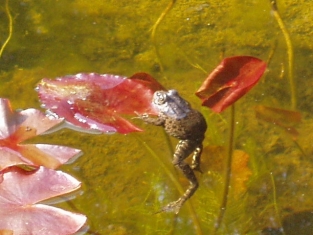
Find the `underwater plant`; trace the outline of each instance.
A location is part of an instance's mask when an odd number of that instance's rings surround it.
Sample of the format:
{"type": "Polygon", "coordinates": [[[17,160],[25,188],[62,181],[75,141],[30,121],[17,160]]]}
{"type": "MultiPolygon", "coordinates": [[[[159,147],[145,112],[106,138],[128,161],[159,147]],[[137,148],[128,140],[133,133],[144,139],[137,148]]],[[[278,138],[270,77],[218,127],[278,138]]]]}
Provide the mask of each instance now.
{"type": "Polygon", "coordinates": [[[155,50],[156,57],[158,61],[157,61],[160,67],[160,71],[163,72],[164,70],[164,68],[163,63],[162,63],[160,54],[159,49],[157,44],[156,35],[157,30],[160,24],[164,19],[165,17],[174,6],[176,1],[177,0],[171,0],[168,4],[164,11],[162,12],[156,21],[153,25],[151,29],[151,39],[154,46],[154,50],[155,50]]]}
{"type": "Polygon", "coordinates": [[[292,136],[293,140],[296,140],[299,134],[299,133],[294,126],[300,123],[301,121],[301,113],[296,111],[287,110],[283,109],[270,107],[261,105],[257,105],[255,108],[255,113],[257,118],[259,119],[280,127],[285,131],[292,136]]]}
{"type": "Polygon", "coordinates": [[[9,0],[6,0],[5,5],[5,11],[7,15],[9,21],[8,28],[8,35],[5,41],[2,45],[0,49],[0,59],[2,55],[5,48],[9,42],[12,36],[13,28],[13,18],[10,12],[9,5],[9,0]]]}
{"type": "Polygon", "coordinates": [[[233,57],[225,58],[213,71],[205,80],[199,89],[195,94],[203,101],[202,105],[211,108],[214,112],[219,113],[223,111],[230,106],[231,108],[231,117],[229,129],[229,138],[225,174],[224,191],[219,214],[215,226],[215,232],[219,229],[225,213],[227,206],[229,191],[232,166],[235,125],[235,108],[234,103],[249,91],[259,80],[263,74],[266,68],[266,63],[263,61],[257,58],[249,56],[237,56],[233,57]]]}
{"type": "Polygon", "coordinates": [[[293,47],[291,39],[290,34],[288,31],[286,26],[279,13],[276,0],[270,0],[270,3],[273,15],[276,20],[281,31],[285,39],[287,49],[288,63],[288,73],[290,89],[291,97],[290,105],[292,110],[295,110],[297,107],[297,92],[296,83],[294,77],[294,54],[293,47]]]}

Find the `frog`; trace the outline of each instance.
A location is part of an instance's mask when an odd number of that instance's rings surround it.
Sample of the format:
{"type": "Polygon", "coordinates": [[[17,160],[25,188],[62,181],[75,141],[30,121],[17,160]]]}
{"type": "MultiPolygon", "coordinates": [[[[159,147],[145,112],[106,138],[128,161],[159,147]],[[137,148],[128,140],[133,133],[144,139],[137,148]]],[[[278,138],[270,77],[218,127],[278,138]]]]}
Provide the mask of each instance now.
{"type": "Polygon", "coordinates": [[[189,102],[182,98],[176,90],[173,89],[169,90],[159,90],[154,92],[152,100],[152,104],[158,115],[155,117],[145,114],[139,115],[139,118],[146,123],[163,127],[167,134],[176,138],[179,140],[176,146],[172,162],[175,167],[189,180],[189,186],[182,196],[177,200],[170,203],[161,209],[159,212],[168,211],[172,211],[177,214],[184,203],[195,193],[198,188],[199,184],[194,171],[202,172],[200,166],[200,159],[203,147],[203,142],[207,126],[204,116],[198,111],[192,108],[189,102]],[[193,153],[191,166],[183,160],[191,155],[193,153]]]}

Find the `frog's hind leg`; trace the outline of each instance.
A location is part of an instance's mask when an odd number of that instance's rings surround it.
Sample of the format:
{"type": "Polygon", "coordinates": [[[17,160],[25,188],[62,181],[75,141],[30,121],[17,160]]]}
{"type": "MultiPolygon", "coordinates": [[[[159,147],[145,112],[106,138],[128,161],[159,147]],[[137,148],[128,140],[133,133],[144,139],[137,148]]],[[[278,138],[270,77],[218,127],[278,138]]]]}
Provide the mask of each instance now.
{"type": "Polygon", "coordinates": [[[198,144],[194,141],[190,140],[180,140],[176,147],[176,149],[174,155],[173,164],[183,173],[185,177],[189,180],[190,184],[188,188],[182,196],[176,201],[170,203],[166,206],[161,209],[161,213],[163,211],[173,211],[177,214],[178,213],[180,208],[184,203],[187,200],[194,194],[198,187],[198,182],[193,170],[188,164],[184,162],[184,159],[188,157],[196,148],[198,144]]]}
{"type": "Polygon", "coordinates": [[[197,147],[196,148],[193,153],[191,168],[194,170],[199,171],[201,173],[203,173],[200,167],[200,159],[202,152],[203,148],[202,144],[197,147]]]}

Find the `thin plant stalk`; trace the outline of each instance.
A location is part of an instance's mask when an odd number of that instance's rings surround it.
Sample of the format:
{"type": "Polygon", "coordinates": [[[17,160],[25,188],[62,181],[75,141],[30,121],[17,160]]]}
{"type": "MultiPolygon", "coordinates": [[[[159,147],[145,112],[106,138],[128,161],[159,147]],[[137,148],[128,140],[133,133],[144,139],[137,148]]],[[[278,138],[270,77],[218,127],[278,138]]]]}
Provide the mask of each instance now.
{"type": "Polygon", "coordinates": [[[165,131],[163,128],[163,132],[165,137],[165,141],[168,147],[169,151],[172,157],[174,154],[174,149],[172,145],[171,140],[169,136],[165,131]]]}
{"type": "MultiPolygon", "coordinates": [[[[167,167],[159,157],[152,149],[148,144],[137,135],[136,136],[137,140],[141,141],[140,142],[157,162],[158,164],[164,171],[168,176],[179,192],[179,193],[183,194],[185,192],[184,191],[177,179],[173,174],[171,170],[167,167]]],[[[185,203],[190,213],[190,215],[193,221],[194,228],[196,232],[197,235],[203,235],[202,229],[201,229],[199,220],[197,215],[192,205],[190,200],[189,200],[185,203]]]]}
{"type": "MultiPolygon", "coordinates": [[[[273,202],[276,215],[278,219],[278,224],[279,222],[280,227],[282,227],[282,224],[281,220],[282,221],[279,211],[280,211],[278,205],[277,198],[277,194],[276,185],[273,174],[272,172],[269,172],[269,174],[271,181],[273,189],[273,202]]],[[[264,158],[262,158],[263,162],[267,169],[269,168],[266,165],[264,158]]],[[[283,231],[282,230],[282,234],[285,235],[285,232],[283,231]]]]}
{"type": "Polygon", "coordinates": [[[5,9],[7,16],[9,20],[9,33],[7,38],[3,44],[0,50],[0,59],[1,57],[3,52],[5,48],[9,42],[12,36],[13,28],[13,21],[12,16],[9,9],[9,6],[8,1],[10,0],[6,0],[5,9]]]}
{"type": "Polygon", "coordinates": [[[295,145],[303,155],[303,157],[308,157],[308,156],[304,150],[299,143],[295,140],[293,140],[293,141],[295,145]]]}
{"type": "Polygon", "coordinates": [[[279,222],[281,222],[281,220],[278,207],[277,200],[276,186],[274,178],[272,172],[270,172],[270,177],[273,188],[273,201],[276,214],[279,218],[279,222]]]}
{"type": "Polygon", "coordinates": [[[225,178],[222,200],[219,210],[219,214],[216,221],[214,234],[216,234],[220,227],[224,217],[226,211],[229,193],[231,176],[232,159],[234,142],[235,122],[235,107],[234,103],[231,107],[230,112],[231,110],[230,120],[229,139],[227,157],[226,161],[225,178]]]}
{"type": "Polygon", "coordinates": [[[270,0],[271,5],[273,13],[274,16],[284,36],[286,43],[287,47],[288,61],[289,79],[291,94],[291,106],[292,110],[295,110],[297,106],[297,102],[296,85],[294,79],[294,70],[293,66],[294,62],[294,57],[293,48],[291,40],[290,35],[278,11],[276,0],[270,0]]]}
{"type": "Polygon", "coordinates": [[[189,58],[184,51],[179,48],[176,49],[179,51],[179,52],[184,58],[187,62],[188,63],[193,67],[200,70],[205,74],[207,75],[208,73],[205,69],[196,62],[192,62],[192,59],[189,58]]]}
{"type": "Polygon", "coordinates": [[[155,51],[160,68],[161,72],[165,71],[164,70],[163,63],[162,65],[159,49],[157,45],[156,38],[156,33],[157,29],[161,22],[169,11],[171,10],[174,5],[176,1],[177,0],[171,0],[171,1],[167,6],[166,8],[161,14],[157,20],[152,27],[151,32],[151,39],[155,49],[155,51]]]}

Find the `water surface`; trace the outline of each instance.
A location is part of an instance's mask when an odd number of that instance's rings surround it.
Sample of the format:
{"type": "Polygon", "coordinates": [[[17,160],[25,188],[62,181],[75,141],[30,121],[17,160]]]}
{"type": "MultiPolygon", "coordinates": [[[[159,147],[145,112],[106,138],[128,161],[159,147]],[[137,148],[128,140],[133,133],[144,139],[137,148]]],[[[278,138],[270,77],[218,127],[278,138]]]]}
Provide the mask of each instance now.
{"type": "MultiPolygon", "coordinates": [[[[312,192],[313,181],[312,140],[313,117],[311,113],[312,95],[312,62],[313,2],[308,0],[296,1],[278,1],[278,9],[290,33],[294,51],[294,75],[297,93],[297,110],[302,116],[302,122],[295,126],[299,133],[297,139],[277,125],[255,118],[256,105],[262,105],[291,110],[287,49],[284,37],[273,15],[269,1],[195,1],[177,1],[156,30],[155,44],[151,38],[151,28],[170,1],[123,1],[106,0],[20,1],[10,0],[9,4],[13,20],[13,35],[0,60],[0,96],[10,99],[14,108],[41,108],[34,87],[43,78],[50,78],[83,72],[111,73],[129,76],[136,72],[142,71],[150,73],[166,87],[176,89],[206,116],[209,127],[204,144],[206,148],[203,154],[203,174],[197,174],[200,184],[199,190],[177,215],[169,213],[152,214],[169,202],[178,198],[180,194],[165,167],[184,188],[189,184],[171,165],[171,150],[161,129],[135,121],[145,132],[126,135],[92,135],[65,130],[31,141],[66,145],[82,149],[85,154],[75,162],[61,168],[83,182],[81,193],[73,202],[74,206],[64,203],[57,206],[87,214],[90,233],[99,234],[211,234],[217,217],[223,188],[223,150],[227,148],[229,111],[218,115],[205,108],[200,108],[200,102],[194,93],[207,75],[224,57],[239,55],[251,55],[269,62],[267,71],[260,83],[236,104],[236,134],[235,149],[243,151],[245,157],[239,156],[237,171],[234,175],[229,203],[219,234],[261,234],[261,230],[281,228],[287,215],[289,220],[298,221],[302,211],[313,209],[312,192]]],[[[8,33],[8,23],[3,0],[1,9],[0,42],[4,42],[8,33]]],[[[285,234],[301,234],[301,228],[288,227],[285,234]]],[[[171,138],[173,147],[178,142],[171,138]]]]}

